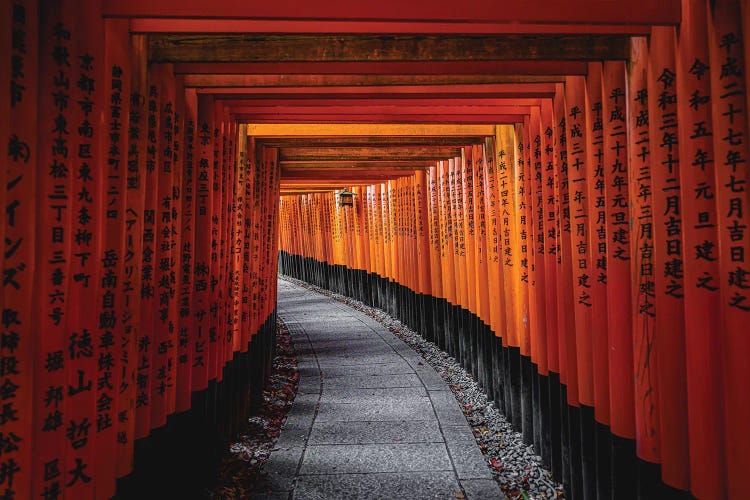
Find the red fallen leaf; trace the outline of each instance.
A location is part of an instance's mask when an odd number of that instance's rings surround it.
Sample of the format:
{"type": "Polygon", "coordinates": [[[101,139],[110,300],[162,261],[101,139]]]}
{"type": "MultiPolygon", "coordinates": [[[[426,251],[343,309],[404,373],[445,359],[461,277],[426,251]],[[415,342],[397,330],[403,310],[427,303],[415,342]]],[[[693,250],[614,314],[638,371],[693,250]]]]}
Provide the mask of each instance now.
{"type": "Polygon", "coordinates": [[[503,467],[501,463],[494,457],[492,457],[490,461],[491,466],[497,471],[502,471],[503,469],[503,467]]]}
{"type": "Polygon", "coordinates": [[[467,410],[471,410],[472,409],[472,405],[465,405],[465,407],[467,410]]]}

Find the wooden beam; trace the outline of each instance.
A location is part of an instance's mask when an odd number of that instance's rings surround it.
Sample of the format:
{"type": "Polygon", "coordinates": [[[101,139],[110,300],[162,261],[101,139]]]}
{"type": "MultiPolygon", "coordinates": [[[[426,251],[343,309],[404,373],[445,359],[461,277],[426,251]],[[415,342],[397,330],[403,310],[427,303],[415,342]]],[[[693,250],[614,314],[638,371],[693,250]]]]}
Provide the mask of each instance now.
{"type": "Polygon", "coordinates": [[[336,87],[336,91],[353,92],[358,88],[363,87],[371,91],[385,87],[413,87],[437,85],[467,85],[522,84],[530,83],[553,84],[564,81],[564,76],[528,75],[458,75],[454,74],[440,75],[377,74],[359,75],[317,74],[188,74],[183,72],[192,65],[175,65],[184,76],[186,87],[230,88],[257,89],[263,91],[290,92],[285,88],[297,88],[306,89],[314,87],[336,87]]]}
{"type": "Polygon", "coordinates": [[[423,124],[427,123],[434,124],[459,125],[480,124],[507,124],[522,123],[525,115],[505,115],[489,114],[485,115],[473,114],[454,115],[432,114],[414,114],[410,115],[400,114],[318,114],[312,115],[304,114],[233,114],[233,118],[240,122],[251,124],[280,124],[291,123],[295,124],[320,123],[373,124],[423,124]]]}
{"type": "Polygon", "coordinates": [[[205,35],[155,34],[149,37],[149,59],[153,62],[330,62],[477,61],[512,61],[573,60],[584,61],[626,59],[630,56],[630,37],[621,35],[511,35],[479,36],[457,35],[312,35],[305,34],[286,35],[261,35],[245,34],[205,35]]]}
{"type": "Polygon", "coordinates": [[[493,136],[495,132],[494,126],[480,125],[405,124],[333,124],[310,123],[306,124],[248,124],[247,129],[248,135],[263,138],[310,137],[392,137],[396,136],[407,137],[458,137],[473,136],[482,137],[493,136]]]}
{"type": "Polygon", "coordinates": [[[420,0],[382,0],[370,2],[355,2],[344,0],[324,0],[313,2],[300,2],[296,0],[278,0],[267,2],[240,0],[227,0],[208,2],[204,0],[102,0],[102,9],[105,17],[209,19],[302,20],[318,20],[412,22],[482,23],[545,24],[678,24],[681,18],[680,0],[666,0],[640,2],[636,5],[630,2],[593,0],[569,0],[563,4],[552,4],[547,0],[526,0],[522,2],[503,2],[499,4],[496,0],[465,0],[458,4],[448,1],[420,0]]]}
{"type": "Polygon", "coordinates": [[[458,147],[484,143],[484,137],[418,137],[382,136],[378,137],[306,137],[302,138],[296,137],[264,139],[258,139],[255,145],[278,148],[295,147],[311,147],[330,148],[359,146],[378,147],[407,146],[453,146],[458,147]]]}
{"type": "Polygon", "coordinates": [[[556,75],[586,75],[588,69],[586,61],[567,60],[563,61],[527,60],[475,61],[421,61],[319,62],[286,62],[282,61],[266,62],[218,62],[210,61],[174,63],[174,74],[231,74],[264,75],[356,75],[362,76],[399,74],[404,75],[482,75],[496,77],[500,76],[539,75],[545,76],[556,75]]]}
{"type": "Polygon", "coordinates": [[[268,99],[263,98],[249,99],[217,99],[224,105],[239,113],[256,111],[265,112],[273,108],[281,112],[288,110],[298,110],[302,112],[317,112],[323,108],[334,114],[337,109],[355,109],[365,111],[369,109],[398,109],[403,110],[407,113],[412,109],[423,111],[434,108],[440,112],[448,109],[463,110],[479,107],[501,113],[528,112],[528,106],[541,106],[543,100],[539,98],[513,97],[470,97],[466,98],[450,97],[433,97],[415,98],[407,96],[396,98],[389,97],[355,98],[342,99],[338,98],[331,98],[321,99],[298,96],[294,98],[268,99]]]}
{"type": "Polygon", "coordinates": [[[130,29],[132,33],[324,33],[359,34],[383,33],[398,34],[482,34],[488,35],[503,34],[625,34],[637,36],[644,36],[650,34],[650,26],[643,24],[564,24],[441,22],[394,22],[372,21],[302,20],[206,19],[173,19],[141,18],[131,20],[130,29]]]}
{"type": "Polygon", "coordinates": [[[421,159],[417,158],[411,159],[359,159],[337,160],[320,160],[298,161],[292,162],[284,161],[278,162],[282,167],[291,171],[332,169],[349,170],[370,170],[386,168],[403,169],[423,168],[432,165],[438,160],[450,158],[448,157],[441,157],[434,159],[421,159]]]}
{"type": "Polygon", "coordinates": [[[435,159],[454,158],[461,155],[461,149],[456,147],[434,146],[430,147],[418,146],[365,147],[359,146],[357,147],[292,147],[282,148],[279,152],[279,162],[289,165],[313,161],[324,162],[345,162],[350,160],[371,161],[412,160],[435,159]]]}
{"type": "Polygon", "coordinates": [[[294,115],[307,117],[314,120],[316,116],[326,116],[337,115],[346,116],[351,115],[366,116],[395,115],[405,117],[412,115],[436,115],[443,116],[448,118],[453,115],[467,116],[476,115],[528,115],[532,106],[472,105],[455,106],[451,105],[419,106],[413,106],[405,103],[400,105],[341,106],[343,105],[313,106],[296,105],[292,106],[229,106],[230,112],[236,115],[257,116],[271,116],[294,115]]]}
{"type": "Polygon", "coordinates": [[[398,99],[401,103],[405,99],[417,100],[432,99],[450,99],[454,101],[458,99],[532,99],[553,98],[555,84],[544,84],[512,84],[510,89],[488,88],[484,85],[475,86],[471,85],[410,87],[339,87],[335,88],[303,87],[279,88],[253,88],[211,87],[195,88],[196,92],[213,95],[217,100],[270,101],[284,101],[288,102],[317,100],[345,102],[363,99],[369,100],[398,99]]]}

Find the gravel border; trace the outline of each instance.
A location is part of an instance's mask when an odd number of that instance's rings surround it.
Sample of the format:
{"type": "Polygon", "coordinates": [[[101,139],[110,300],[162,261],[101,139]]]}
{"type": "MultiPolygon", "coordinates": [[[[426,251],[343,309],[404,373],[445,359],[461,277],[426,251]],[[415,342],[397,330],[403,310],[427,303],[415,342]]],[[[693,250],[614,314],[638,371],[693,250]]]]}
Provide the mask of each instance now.
{"type": "Polygon", "coordinates": [[[552,479],[551,473],[545,469],[540,456],[535,454],[533,445],[523,443],[521,433],[515,432],[500,410],[496,408],[471,375],[466,372],[454,358],[382,310],[370,307],[359,301],[281,274],[279,278],[324,295],[364,313],[382,324],[421,355],[449,385],[472,429],[476,440],[495,479],[508,499],[522,498],[530,500],[564,498],[563,486],[552,479]]]}

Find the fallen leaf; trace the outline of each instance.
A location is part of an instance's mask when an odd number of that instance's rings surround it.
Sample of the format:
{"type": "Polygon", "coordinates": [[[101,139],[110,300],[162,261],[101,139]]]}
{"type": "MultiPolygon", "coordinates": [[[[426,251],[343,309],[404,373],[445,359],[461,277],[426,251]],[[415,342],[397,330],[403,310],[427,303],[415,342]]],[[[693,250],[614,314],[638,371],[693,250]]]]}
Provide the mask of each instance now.
{"type": "Polygon", "coordinates": [[[464,499],[465,497],[463,493],[459,492],[454,494],[454,497],[458,499],[464,499]]]}

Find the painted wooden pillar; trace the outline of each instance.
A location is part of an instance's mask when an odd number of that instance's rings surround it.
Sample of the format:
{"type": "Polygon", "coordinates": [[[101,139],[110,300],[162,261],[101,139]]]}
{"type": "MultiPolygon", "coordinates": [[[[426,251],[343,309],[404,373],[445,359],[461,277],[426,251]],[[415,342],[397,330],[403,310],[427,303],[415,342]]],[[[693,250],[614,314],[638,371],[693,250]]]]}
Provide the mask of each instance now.
{"type": "Polygon", "coordinates": [[[464,259],[466,272],[462,278],[466,288],[466,303],[464,307],[475,315],[478,311],[477,291],[480,284],[473,279],[476,274],[476,263],[475,226],[476,222],[474,214],[475,205],[474,194],[474,171],[476,167],[471,147],[464,147],[462,151],[462,161],[460,190],[458,196],[457,203],[461,210],[461,219],[463,227],[463,243],[460,254],[464,259]]]}
{"type": "Polygon", "coordinates": [[[587,174],[588,232],[588,248],[590,252],[590,271],[591,333],[593,364],[594,407],[596,421],[608,426],[610,417],[609,404],[609,367],[606,296],[607,292],[606,190],[604,156],[604,138],[602,94],[602,72],[601,63],[589,63],[589,75],[586,80],[586,98],[587,158],[586,163],[587,174]]]}
{"type": "Polygon", "coordinates": [[[651,177],[652,166],[649,119],[647,75],[648,45],[645,38],[634,38],[632,46],[632,62],[628,77],[629,128],[630,198],[632,202],[631,217],[633,221],[631,244],[631,281],[633,344],[635,395],[635,421],[636,449],[638,457],[650,462],[659,462],[659,404],[655,352],[655,321],[656,315],[655,292],[653,205],[653,193],[651,177]]]}
{"type": "Polygon", "coordinates": [[[140,327],[137,342],[137,387],[136,410],[136,438],[139,439],[147,436],[151,429],[152,391],[154,380],[152,369],[156,349],[157,301],[156,292],[158,263],[156,259],[156,215],[158,208],[158,185],[159,137],[160,123],[159,119],[160,89],[156,82],[155,70],[152,66],[149,70],[146,94],[145,124],[146,148],[145,152],[143,188],[145,192],[145,199],[143,209],[142,260],[141,275],[140,327]]]}
{"type": "Polygon", "coordinates": [[[78,10],[71,28],[70,80],[77,83],[70,86],[71,111],[68,123],[71,138],[69,152],[69,172],[72,178],[72,224],[66,228],[72,239],[69,275],[68,330],[65,339],[69,357],[66,367],[68,388],[65,400],[66,466],[70,476],[65,485],[66,494],[80,498],[106,497],[114,492],[114,477],[105,478],[100,475],[102,461],[95,460],[103,422],[94,418],[94,408],[108,397],[103,389],[113,389],[111,381],[99,377],[97,360],[100,349],[114,346],[115,340],[110,330],[108,321],[91,313],[91,304],[102,304],[101,281],[101,268],[97,257],[101,255],[103,226],[102,214],[104,177],[102,168],[104,143],[100,137],[104,129],[104,81],[103,22],[94,2],[67,3],[66,8],[78,10]],[[96,491],[101,487],[102,493],[96,491]]]}
{"type": "Polygon", "coordinates": [[[519,234],[519,271],[517,284],[516,319],[516,336],[521,355],[531,357],[530,330],[529,322],[531,318],[530,304],[529,299],[531,274],[531,260],[533,240],[533,231],[530,213],[532,209],[531,202],[531,185],[529,169],[529,154],[530,144],[528,118],[524,124],[516,127],[517,145],[518,154],[516,176],[516,200],[518,222],[517,227],[519,234]]]}
{"type": "Polygon", "coordinates": [[[157,202],[154,215],[154,252],[153,263],[154,282],[153,289],[156,314],[154,321],[152,365],[151,406],[152,429],[165,425],[170,401],[174,401],[175,376],[174,351],[176,345],[174,335],[173,299],[171,277],[173,273],[172,238],[173,183],[174,113],[174,81],[170,65],[153,65],[151,70],[153,75],[152,85],[156,88],[160,97],[156,117],[158,121],[156,164],[157,186],[157,202]]]}
{"type": "Polygon", "coordinates": [[[101,287],[102,291],[98,313],[103,342],[99,343],[98,364],[99,378],[102,382],[97,398],[96,415],[98,439],[96,455],[99,474],[106,478],[97,488],[97,496],[113,495],[115,490],[115,480],[120,474],[118,452],[122,448],[120,430],[118,423],[121,412],[127,413],[132,397],[125,367],[130,360],[127,349],[133,340],[126,324],[128,295],[125,286],[126,230],[127,160],[131,86],[130,39],[128,23],[121,20],[105,21],[104,90],[106,101],[105,126],[106,134],[101,134],[102,150],[106,152],[101,162],[105,175],[104,228],[102,251],[99,261],[102,267],[101,287]],[[112,335],[112,341],[106,340],[112,335]]]}
{"type": "Polygon", "coordinates": [[[194,263],[194,279],[193,308],[195,333],[194,340],[192,374],[194,391],[204,390],[208,387],[209,373],[210,297],[210,274],[211,242],[210,238],[213,201],[213,131],[214,127],[213,118],[214,112],[212,98],[205,95],[199,95],[197,102],[197,165],[195,226],[194,263]]]}
{"type": "Polygon", "coordinates": [[[568,342],[568,366],[571,371],[568,380],[568,403],[573,406],[578,406],[579,402],[588,406],[594,406],[593,371],[592,367],[591,290],[595,272],[591,264],[589,240],[589,209],[587,187],[587,131],[585,119],[585,86],[584,79],[580,77],[567,77],[565,85],[566,105],[567,153],[568,157],[571,223],[572,229],[571,245],[573,270],[575,329],[575,342],[568,342]],[[575,380],[572,374],[573,369],[577,370],[575,380]]]}
{"type": "MultiPolygon", "coordinates": [[[[542,236],[544,240],[544,253],[542,257],[545,278],[543,303],[545,311],[546,357],[546,363],[548,370],[559,373],[559,360],[556,292],[557,294],[557,263],[559,250],[558,239],[558,225],[559,215],[557,210],[558,202],[555,187],[554,125],[552,103],[550,99],[542,102],[540,135],[541,143],[541,181],[542,203],[540,212],[542,228],[542,236]]],[[[542,368],[540,363],[540,373],[545,374],[542,368]]]]}
{"type": "Polygon", "coordinates": [[[124,273],[122,285],[124,296],[123,331],[128,340],[121,345],[121,383],[118,413],[118,434],[117,471],[120,478],[133,470],[134,446],[136,435],[136,406],[139,393],[138,367],[140,362],[138,346],[141,335],[141,319],[142,259],[145,195],[145,173],[147,126],[147,111],[146,107],[147,85],[146,56],[147,47],[145,36],[132,36],[130,44],[130,63],[129,126],[127,132],[127,152],[124,273]]]}
{"type": "Polygon", "coordinates": [[[416,226],[417,251],[416,256],[419,268],[419,276],[417,292],[426,296],[433,293],[430,280],[432,269],[431,267],[432,261],[430,250],[430,241],[429,228],[430,220],[428,208],[429,202],[429,188],[426,170],[419,170],[415,172],[414,189],[415,209],[413,221],[416,226]]]}
{"type": "Polygon", "coordinates": [[[630,139],[628,135],[625,64],[621,62],[605,62],[603,66],[602,85],[603,143],[603,163],[605,188],[607,281],[606,292],[609,369],[610,419],[611,432],[618,436],[634,439],[634,394],[632,336],[631,277],[630,271],[631,247],[631,233],[629,215],[630,205],[628,184],[629,180],[628,144],[630,139]]]}
{"type": "Polygon", "coordinates": [[[504,318],[501,306],[503,282],[500,272],[502,264],[501,246],[502,230],[500,225],[502,209],[498,186],[498,169],[495,150],[495,138],[488,142],[489,150],[483,149],[483,160],[484,166],[482,184],[484,211],[484,222],[487,274],[489,298],[487,315],[489,320],[488,324],[496,337],[500,337],[504,340],[507,335],[505,329],[501,327],[504,318]]]}
{"type": "Polygon", "coordinates": [[[559,370],[561,382],[568,387],[577,376],[575,364],[570,365],[568,349],[575,347],[575,321],[573,287],[574,263],[571,244],[573,224],[571,213],[571,189],[568,153],[565,89],[563,84],[557,84],[553,105],[554,109],[554,164],[556,181],[555,190],[558,203],[558,240],[556,293],[559,363],[559,370]]]}
{"type": "Polygon", "coordinates": [[[750,342],[746,333],[748,320],[750,316],[748,255],[750,251],[750,237],[747,230],[749,220],[747,179],[750,150],[748,146],[747,91],[744,64],[749,47],[742,45],[742,22],[740,7],[737,2],[718,1],[709,4],[708,21],[710,84],[712,107],[714,166],[718,238],[719,280],[722,319],[719,338],[722,345],[724,370],[727,489],[729,498],[742,498],[750,495],[750,487],[747,481],[747,471],[750,467],[750,435],[747,431],[746,423],[750,417],[750,403],[741,381],[749,379],[747,358],[750,354],[750,342]]]}
{"type": "Polygon", "coordinates": [[[443,269],[441,259],[441,251],[442,243],[440,225],[440,185],[438,177],[438,166],[430,166],[427,172],[427,183],[429,191],[428,209],[429,221],[430,265],[430,287],[432,292],[432,296],[436,298],[445,298],[443,287],[443,269]]]}
{"type": "Polygon", "coordinates": [[[500,237],[498,245],[500,264],[498,271],[503,289],[503,300],[498,302],[499,311],[500,331],[504,331],[503,345],[519,347],[518,332],[518,321],[520,317],[518,312],[521,265],[520,235],[518,230],[519,218],[517,214],[518,201],[518,164],[515,126],[510,125],[497,126],[495,135],[496,179],[489,179],[488,185],[495,181],[499,199],[499,225],[500,237]]]}
{"type": "Polygon", "coordinates": [[[182,156],[181,193],[181,207],[179,223],[179,229],[181,237],[179,248],[180,260],[177,276],[178,289],[177,298],[178,323],[177,330],[177,378],[179,382],[176,397],[176,412],[185,411],[191,407],[192,382],[192,370],[194,349],[195,327],[192,307],[194,290],[195,234],[197,196],[196,196],[197,162],[196,148],[197,144],[197,95],[194,89],[186,89],[184,97],[184,115],[182,156]]]}
{"type": "Polygon", "coordinates": [[[546,375],[548,371],[547,364],[547,345],[545,291],[546,282],[545,267],[546,241],[544,229],[544,144],[542,138],[541,110],[537,107],[532,107],[529,125],[530,143],[530,148],[527,152],[530,162],[527,178],[530,186],[527,202],[529,206],[530,265],[529,280],[529,331],[532,362],[536,364],[539,373],[546,375]]]}
{"type": "Polygon", "coordinates": [[[707,25],[705,18],[706,2],[702,0],[685,0],[682,7],[682,23],[679,31],[676,73],[679,133],[679,156],[682,160],[680,171],[682,206],[685,223],[683,229],[685,335],[687,378],[687,413],[689,445],[690,489],[697,497],[726,496],[723,414],[722,345],[712,333],[721,329],[720,306],[717,217],[715,173],[715,157],[713,149],[712,104],[707,25]]]}
{"type": "Polygon", "coordinates": [[[653,194],[654,263],[656,316],[655,323],[655,349],[659,389],[661,430],[660,435],[662,478],[665,483],[681,489],[688,489],[689,469],[684,458],[689,454],[686,415],[687,407],[684,325],[684,311],[683,216],[680,192],[680,161],[678,143],[677,97],[675,57],[675,28],[653,28],[649,50],[648,92],[649,108],[651,175],[653,194]]]}
{"type": "MultiPolygon", "coordinates": [[[[485,172],[487,165],[483,145],[475,145],[472,149],[472,160],[474,165],[472,182],[473,190],[472,197],[475,201],[474,206],[475,256],[475,285],[477,289],[477,314],[486,325],[491,325],[490,308],[490,289],[488,284],[489,276],[489,259],[487,242],[488,216],[485,194],[485,172]]],[[[499,284],[499,279],[494,283],[499,284]]]]}
{"type": "MultiPolygon", "coordinates": [[[[51,175],[49,150],[55,139],[52,133],[57,108],[48,108],[38,114],[38,103],[51,104],[54,87],[52,72],[56,67],[49,51],[42,60],[40,49],[55,44],[50,19],[40,19],[36,2],[16,0],[0,3],[2,26],[0,37],[0,53],[5,61],[0,72],[0,94],[3,100],[4,116],[0,120],[0,197],[2,209],[0,239],[3,243],[0,258],[3,280],[0,289],[0,309],[2,313],[0,356],[2,384],[0,430],[2,441],[0,467],[7,472],[0,483],[0,490],[9,497],[24,498],[43,492],[43,482],[53,488],[60,487],[64,470],[61,426],[51,431],[50,443],[36,441],[44,434],[44,415],[62,409],[62,401],[54,399],[49,408],[33,409],[46,399],[38,391],[46,381],[57,383],[62,378],[38,363],[52,347],[57,351],[64,329],[55,325],[46,297],[54,292],[52,278],[55,263],[36,263],[52,256],[52,249],[39,244],[50,241],[51,217],[42,231],[36,230],[38,220],[51,214],[56,203],[40,194],[50,195],[57,181],[51,175]],[[59,474],[40,475],[47,462],[56,467],[59,474]],[[51,324],[51,339],[46,339],[41,333],[51,324]],[[46,300],[33,300],[34,291],[46,300]],[[48,69],[39,71],[40,58],[48,69]],[[35,281],[35,272],[44,277],[35,281]],[[38,317],[39,312],[45,314],[44,320],[38,317]],[[45,288],[36,288],[41,281],[45,288]]],[[[66,194],[67,175],[61,183],[66,194]]]]}

